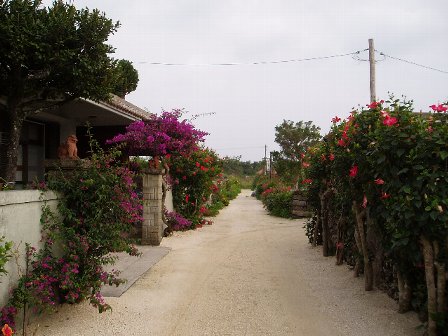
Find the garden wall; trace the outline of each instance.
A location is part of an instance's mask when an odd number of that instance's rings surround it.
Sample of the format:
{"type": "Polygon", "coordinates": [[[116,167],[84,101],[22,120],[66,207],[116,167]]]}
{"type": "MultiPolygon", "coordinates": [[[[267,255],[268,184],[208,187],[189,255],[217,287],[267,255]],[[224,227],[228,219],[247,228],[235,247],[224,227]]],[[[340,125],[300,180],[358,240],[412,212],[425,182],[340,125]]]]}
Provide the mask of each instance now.
{"type": "Polygon", "coordinates": [[[25,254],[26,243],[37,248],[40,244],[41,236],[41,226],[40,222],[43,202],[48,200],[48,205],[53,208],[57,206],[57,197],[55,193],[51,192],[45,192],[42,196],[40,191],[36,190],[16,190],[12,191],[0,191],[0,236],[4,236],[6,241],[11,241],[14,243],[13,248],[13,256],[6,265],[7,274],[0,276],[0,305],[3,306],[9,298],[9,290],[15,286],[21,274],[24,274],[26,269],[25,254]]]}

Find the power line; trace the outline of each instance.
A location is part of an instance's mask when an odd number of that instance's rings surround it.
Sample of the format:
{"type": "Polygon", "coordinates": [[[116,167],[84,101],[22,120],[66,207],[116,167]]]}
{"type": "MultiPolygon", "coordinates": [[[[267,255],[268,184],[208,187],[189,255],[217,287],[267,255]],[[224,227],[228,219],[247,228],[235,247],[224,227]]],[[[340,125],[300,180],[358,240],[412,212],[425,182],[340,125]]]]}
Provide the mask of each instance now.
{"type": "MultiPolygon", "coordinates": [[[[364,49],[348,53],[315,57],[296,59],[283,60],[267,61],[260,61],[244,63],[234,63],[230,62],[222,63],[197,64],[189,63],[176,63],[156,62],[152,62],[142,61],[137,63],[140,64],[155,65],[164,66],[231,66],[261,65],[293,63],[309,61],[323,60],[327,59],[343,57],[352,56],[352,58],[358,61],[369,61],[366,59],[362,59],[358,56],[363,52],[369,49],[364,49]]],[[[441,73],[448,74],[448,71],[443,70],[404,59],[392,56],[380,51],[376,50],[374,51],[378,53],[385,58],[383,60],[379,60],[376,62],[383,61],[387,58],[393,59],[399,61],[416,66],[430,70],[436,71],[441,73]]]]}
{"type": "Polygon", "coordinates": [[[380,55],[385,56],[383,57],[389,58],[403,62],[420,67],[430,70],[436,71],[439,72],[446,74],[448,74],[448,71],[443,70],[439,69],[433,67],[420,64],[410,61],[396,57],[391,56],[379,51],[375,50],[376,51],[380,53],[380,55]]]}
{"type": "Polygon", "coordinates": [[[168,66],[232,66],[255,65],[280,64],[284,63],[301,62],[308,61],[329,59],[333,58],[351,56],[358,54],[369,49],[361,50],[344,54],[338,54],[326,56],[313,57],[309,58],[295,59],[284,60],[268,61],[261,61],[245,63],[222,63],[200,64],[174,63],[154,62],[139,62],[139,64],[157,65],[168,66]]]}

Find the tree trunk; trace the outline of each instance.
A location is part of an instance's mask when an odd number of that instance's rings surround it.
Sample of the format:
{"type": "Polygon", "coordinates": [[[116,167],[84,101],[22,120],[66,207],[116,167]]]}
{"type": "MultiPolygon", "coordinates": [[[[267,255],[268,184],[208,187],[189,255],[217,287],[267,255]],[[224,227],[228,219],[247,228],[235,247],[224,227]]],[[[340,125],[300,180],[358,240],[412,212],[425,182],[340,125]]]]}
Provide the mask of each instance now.
{"type": "Polygon", "coordinates": [[[317,217],[315,225],[313,232],[313,240],[312,244],[315,246],[317,246],[319,242],[318,241],[318,236],[320,231],[321,233],[322,223],[322,214],[320,209],[318,209],[317,212],[317,217]]]}
{"type": "MultiPolygon", "coordinates": [[[[355,227],[354,234],[355,242],[360,256],[361,254],[362,256],[362,247],[361,240],[358,229],[355,227]]],[[[361,265],[361,260],[359,256],[356,259],[356,261],[354,269],[354,277],[359,277],[361,265]]]]}
{"type": "Polygon", "coordinates": [[[399,294],[399,305],[398,312],[401,313],[405,313],[411,310],[411,305],[412,289],[409,285],[406,278],[404,277],[400,271],[397,271],[397,275],[399,294]]]}
{"type": "Polygon", "coordinates": [[[428,301],[427,305],[428,313],[428,336],[437,336],[437,325],[432,316],[437,313],[437,296],[435,279],[434,270],[434,252],[433,247],[431,243],[426,237],[422,236],[421,241],[423,249],[424,262],[425,266],[425,274],[427,290],[428,301]]]}
{"type": "Polygon", "coordinates": [[[326,257],[328,256],[328,246],[327,242],[328,238],[328,215],[326,197],[326,192],[325,192],[320,195],[321,207],[321,213],[322,233],[322,247],[323,256],[326,257]]]}
{"type": "Polygon", "coordinates": [[[9,140],[7,144],[6,157],[6,164],[2,168],[0,172],[0,177],[4,179],[6,183],[7,182],[14,183],[16,179],[17,163],[18,157],[18,153],[20,138],[23,122],[23,118],[20,117],[16,108],[10,108],[7,112],[8,117],[6,131],[8,134],[9,140]]]}
{"type": "Polygon", "coordinates": [[[357,202],[353,200],[353,205],[352,209],[355,214],[356,218],[356,222],[359,234],[362,251],[364,264],[365,289],[367,291],[373,290],[373,271],[372,264],[369,258],[368,248],[367,247],[366,232],[365,228],[364,223],[366,219],[366,213],[365,209],[361,209],[357,202]]]}
{"type": "MultiPolygon", "coordinates": [[[[437,274],[437,311],[442,314],[445,310],[445,301],[446,279],[446,270],[445,263],[439,261],[435,261],[434,264],[436,268],[437,274]]],[[[435,258],[438,258],[439,254],[439,244],[436,240],[433,243],[434,248],[435,258]]]]}
{"type": "Polygon", "coordinates": [[[384,249],[382,245],[382,237],[381,233],[377,230],[373,219],[371,218],[369,209],[367,207],[366,212],[366,221],[367,227],[366,236],[367,244],[369,251],[373,252],[374,258],[372,262],[373,278],[373,284],[376,288],[380,288],[382,284],[382,273],[384,257],[384,249]]]}
{"type": "Polygon", "coordinates": [[[329,201],[332,196],[334,192],[333,188],[329,188],[324,192],[319,194],[321,202],[322,234],[323,256],[325,257],[329,256],[330,252],[330,243],[329,220],[329,201]]]}
{"type": "Polygon", "coordinates": [[[338,221],[337,226],[337,234],[336,255],[336,265],[341,265],[343,264],[344,250],[344,237],[345,219],[342,218],[342,215],[341,217],[338,221]]]}

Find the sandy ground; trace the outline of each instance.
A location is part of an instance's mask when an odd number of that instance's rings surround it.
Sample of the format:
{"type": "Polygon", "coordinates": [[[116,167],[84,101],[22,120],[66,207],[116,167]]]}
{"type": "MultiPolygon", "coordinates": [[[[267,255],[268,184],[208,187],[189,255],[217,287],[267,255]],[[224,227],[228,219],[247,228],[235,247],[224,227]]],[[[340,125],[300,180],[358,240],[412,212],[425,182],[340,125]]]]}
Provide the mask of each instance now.
{"type": "Polygon", "coordinates": [[[64,306],[55,314],[40,320],[37,335],[276,335],[382,335],[422,335],[416,328],[420,323],[414,313],[398,314],[396,303],[381,292],[364,292],[362,279],[355,279],[346,266],[334,266],[334,258],[322,258],[320,248],[309,247],[302,226],[305,221],[281,219],[268,216],[260,203],[250,196],[249,190],[245,191],[215,218],[215,224],[194,231],[178,233],[163,240],[162,245],[172,248],[171,252],[147,272],[121,297],[107,299],[114,311],[100,314],[86,303],[74,306],[64,306]]]}

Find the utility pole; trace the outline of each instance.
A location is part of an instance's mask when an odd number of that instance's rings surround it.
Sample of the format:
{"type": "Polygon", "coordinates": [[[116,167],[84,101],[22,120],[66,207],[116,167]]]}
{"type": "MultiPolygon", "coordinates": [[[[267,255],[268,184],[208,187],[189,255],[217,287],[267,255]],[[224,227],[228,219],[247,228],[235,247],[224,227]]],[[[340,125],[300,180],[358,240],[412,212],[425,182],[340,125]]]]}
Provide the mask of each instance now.
{"type": "Polygon", "coordinates": [[[375,67],[375,54],[374,43],[373,39],[368,39],[369,45],[369,53],[370,73],[370,101],[372,102],[376,101],[376,85],[375,80],[376,82],[375,67]]]}
{"type": "Polygon", "coordinates": [[[267,161],[267,145],[265,145],[265,152],[264,156],[265,170],[264,168],[265,172],[264,174],[267,175],[267,167],[268,169],[267,164],[268,164],[267,161]]]}

